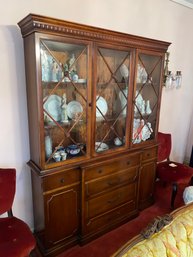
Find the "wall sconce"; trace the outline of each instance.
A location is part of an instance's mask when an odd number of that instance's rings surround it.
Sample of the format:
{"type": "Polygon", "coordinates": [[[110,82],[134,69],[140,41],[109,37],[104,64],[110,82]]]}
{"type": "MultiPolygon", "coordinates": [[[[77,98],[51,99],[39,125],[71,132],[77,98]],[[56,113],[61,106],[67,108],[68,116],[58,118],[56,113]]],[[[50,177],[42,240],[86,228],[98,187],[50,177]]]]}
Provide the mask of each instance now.
{"type": "Polygon", "coordinates": [[[169,61],[169,57],[170,53],[168,52],[166,52],[165,59],[164,76],[164,85],[167,89],[171,89],[175,88],[177,89],[181,87],[182,77],[181,71],[176,71],[176,72],[175,76],[171,71],[170,72],[168,67],[169,61]]]}

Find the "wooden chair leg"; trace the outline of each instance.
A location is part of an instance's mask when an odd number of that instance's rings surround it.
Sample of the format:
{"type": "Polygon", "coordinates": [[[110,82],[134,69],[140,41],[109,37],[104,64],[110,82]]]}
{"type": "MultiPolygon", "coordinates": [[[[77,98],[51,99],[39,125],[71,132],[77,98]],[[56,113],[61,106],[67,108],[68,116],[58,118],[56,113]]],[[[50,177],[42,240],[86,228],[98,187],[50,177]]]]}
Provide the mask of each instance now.
{"type": "Polygon", "coordinates": [[[34,250],[33,249],[29,256],[30,257],[42,257],[42,255],[39,250],[37,246],[36,247],[34,250]]]}
{"type": "Polygon", "coordinates": [[[193,177],[192,175],[190,182],[190,186],[193,186],[193,177]]]}
{"type": "Polygon", "coordinates": [[[174,209],[174,204],[178,189],[178,185],[175,181],[172,185],[172,189],[171,204],[171,209],[174,209]]]}

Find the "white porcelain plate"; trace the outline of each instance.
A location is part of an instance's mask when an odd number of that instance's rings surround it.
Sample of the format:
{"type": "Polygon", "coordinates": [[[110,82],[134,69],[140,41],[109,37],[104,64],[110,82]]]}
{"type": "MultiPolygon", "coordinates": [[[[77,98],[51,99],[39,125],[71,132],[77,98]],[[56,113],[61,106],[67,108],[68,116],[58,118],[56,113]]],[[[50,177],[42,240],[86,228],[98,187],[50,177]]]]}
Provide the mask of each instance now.
{"type": "Polygon", "coordinates": [[[97,95],[96,100],[97,98],[96,105],[98,108],[96,108],[96,116],[97,118],[101,118],[101,117],[105,116],[108,110],[108,106],[106,101],[102,96],[98,96],[97,95]]]}
{"type": "Polygon", "coordinates": [[[51,95],[51,97],[50,95],[44,104],[44,107],[47,112],[52,116],[55,121],[60,121],[61,117],[61,97],[57,95],[51,95]]]}
{"type": "Polygon", "coordinates": [[[79,78],[78,81],[78,83],[86,83],[86,79],[79,78]]]}
{"type": "Polygon", "coordinates": [[[77,113],[78,114],[83,112],[83,108],[81,104],[77,101],[72,101],[68,103],[67,108],[67,114],[70,119],[75,119],[77,113]]]}

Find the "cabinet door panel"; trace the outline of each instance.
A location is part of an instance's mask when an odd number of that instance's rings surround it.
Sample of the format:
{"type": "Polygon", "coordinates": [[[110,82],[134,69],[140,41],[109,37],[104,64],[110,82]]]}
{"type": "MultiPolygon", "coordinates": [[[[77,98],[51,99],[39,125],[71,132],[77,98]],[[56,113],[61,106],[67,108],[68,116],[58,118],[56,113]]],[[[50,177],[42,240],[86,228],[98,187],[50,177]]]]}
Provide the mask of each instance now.
{"type": "Polygon", "coordinates": [[[140,209],[143,209],[147,207],[153,203],[153,197],[155,181],[156,175],[155,176],[156,168],[156,161],[151,161],[153,162],[148,162],[143,164],[141,170],[140,174],[139,191],[139,205],[140,209]]]}
{"type": "Polygon", "coordinates": [[[74,187],[64,191],[58,191],[53,194],[49,194],[45,196],[45,211],[46,232],[45,234],[47,244],[55,244],[61,241],[69,238],[77,234],[78,230],[79,222],[79,194],[78,187],[74,187]]]}

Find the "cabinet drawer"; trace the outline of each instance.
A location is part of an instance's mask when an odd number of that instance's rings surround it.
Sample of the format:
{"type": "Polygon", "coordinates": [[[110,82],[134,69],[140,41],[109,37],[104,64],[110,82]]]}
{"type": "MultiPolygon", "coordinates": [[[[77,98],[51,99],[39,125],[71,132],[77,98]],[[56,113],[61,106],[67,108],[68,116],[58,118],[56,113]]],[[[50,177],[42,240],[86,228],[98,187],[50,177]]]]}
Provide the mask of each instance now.
{"type": "Polygon", "coordinates": [[[124,219],[125,219],[131,215],[135,212],[137,213],[136,208],[136,203],[135,201],[131,201],[127,203],[118,208],[115,209],[110,212],[104,214],[104,215],[91,219],[88,220],[85,227],[84,228],[84,233],[97,232],[95,231],[100,230],[103,228],[108,227],[112,225],[119,220],[124,219]]]}
{"type": "Polygon", "coordinates": [[[142,155],[142,161],[147,161],[145,160],[153,159],[157,157],[157,147],[155,147],[153,148],[145,149],[142,155]]]}
{"type": "Polygon", "coordinates": [[[52,174],[48,176],[43,178],[43,187],[44,191],[46,191],[54,189],[65,186],[75,183],[79,182],[80,178],[80,171],[77,169],[72,169],[74,170],[69,170],[61,172],[62,173],[52,174]]]}
{"type": "Polygon", "coordinates": [[[99,179],[91,180],[93,181],[86,182],[85,186],[86,190],[86,195],[87,197],[90,196],[97,194],[98,194],[107,190],[114,189],[112,188],[118,187],[124,184],[128,184],[133,182],[137,180],[136,179],[138,174],[138,168],[134,167],[127,170],[122,171],[115,174],[103,177],[99,179]]]}
{"type": "Polygon", "coordinates": [[[85,181],[88,181],[93,179],[98,178],[102,176],[107,176],[105,175],[111,174],[115,172],[127,169],[131,167],[139,165],[140,161],[140,154],[135,154],[137,155],[131,155],[120,159],[116,161],[112,161],[107,163],[102,164],[104,165],[99,165],[87,168],[87,167],[83,170],[85,170],[85,181]]]}
{"type": "Polygon", "coordinates": [[[111,192],[109,192],[99,197],[94,198],[87,201],[86,204],[86,216],[87,218],[91,218],[101,214],[112,209],[121,205],[127,202],[132,201],[136,199],[137,187],[137,183],[133,183],[126,186],[120,188],[111,192]]]}

